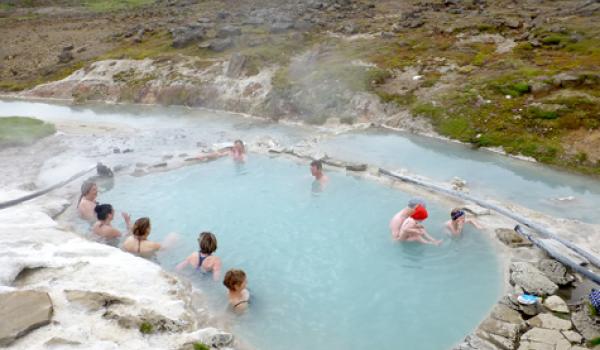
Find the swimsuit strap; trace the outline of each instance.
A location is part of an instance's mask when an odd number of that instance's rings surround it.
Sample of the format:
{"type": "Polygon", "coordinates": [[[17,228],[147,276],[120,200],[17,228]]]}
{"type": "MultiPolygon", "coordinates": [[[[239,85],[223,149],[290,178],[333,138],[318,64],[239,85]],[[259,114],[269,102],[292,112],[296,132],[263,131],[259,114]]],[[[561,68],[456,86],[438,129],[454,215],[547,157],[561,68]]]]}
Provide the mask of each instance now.
{"type": "Polygon", "coordinates": [[[141,251],[141,240],[137,238],[136,238],[138,241],[138,253],[142,252],[141,251]]]}
{"type": "Polygon", "coordinates": [[[247,300],[244,300],[240,301],[237,303],[233,305],[233,309],[234,308],[244,303],[249,303],[249,301],[247,300]]]}
{"type": "Polygon", "coordinates": [[[210,256],[210,254],[206,256],[203,257],[201,252],[199,250],[198,252],[199,260],[198,265],[196,269],[199,270],[201,267],[204,260],[210,256]]]}

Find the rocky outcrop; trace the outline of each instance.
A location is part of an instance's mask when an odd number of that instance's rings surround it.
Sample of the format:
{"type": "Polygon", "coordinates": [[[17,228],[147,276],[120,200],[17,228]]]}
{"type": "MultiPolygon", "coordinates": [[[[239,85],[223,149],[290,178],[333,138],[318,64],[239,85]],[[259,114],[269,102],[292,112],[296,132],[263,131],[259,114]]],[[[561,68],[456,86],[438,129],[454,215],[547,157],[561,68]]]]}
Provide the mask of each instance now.
{"type": "Polygon", "coordinates": [[[516,262],[511,264],[510,268],[511,274],[511,282],[523,288],[526,292],[540,296],[545,296],[555,294],[558,289],[557,285],[549,279],[540,271],[536,267],[529,263],[523,262],[516,262]]]}
{"type": "Polygon", "coordinates": [[[131,305],[135,302],[128,298],[115,296],[108,293],[83,290],[65,290],[65,294],[68,301],[82,306],[91,311],[95,311],[116,304],[124,304],[131,305]]]}
{"type": "Polygon", "coordinates": [[[538,269],[545,275],[553,282],[561,286],[566,285],[571,283],[575,280],[574,276],[568,273],[567,269],[564,265],[557,261],[553,259],[542,259],[537,265],[538,269]]]}
{"type": "Polygon", "coordinates": [[[174,28],[170,30],[172,37],[172,46],[175,48],[181,48],[196,42],[203,40],[206,34],[204,26],[197,24],[190,24],[190,25],[174,28]]]}
{"type": "Polygon", "coordinates": [[[518,234],[512,229],[505,228],[500,228],[495,230],[496,235],[499,240],[506,245],[512,248],[519,247],[527,246],[531,246],[533,244],[518,234]]]}
{"type": "Polygon", "coordinates": [[[14,291],[0,294],[0,346],[7,346],[18,338],[37,328],[49,324],[53,314],[53,305],[48,293],[39,291],[28,291],[14,291]]]}

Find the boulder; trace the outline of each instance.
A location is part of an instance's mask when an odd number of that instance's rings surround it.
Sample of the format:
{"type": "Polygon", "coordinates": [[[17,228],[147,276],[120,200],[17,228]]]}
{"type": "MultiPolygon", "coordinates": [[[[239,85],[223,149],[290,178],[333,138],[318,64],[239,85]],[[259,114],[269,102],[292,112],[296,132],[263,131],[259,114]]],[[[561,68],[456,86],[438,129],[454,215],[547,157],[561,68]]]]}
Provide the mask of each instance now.
{"type": "Polygon", "coordinates": [[[572,325],[571,321],[560,318],[553,315],[549,313],[541,313],[527,321],[530,326],[535,327],[547,329],[563,330],[567,330],[571,329],[572,325]]]}
{"type": "Polygon", "coordinates": [[[20,337],[39,327],[49,324],[51,320],[53,312],[53,305],[47,292],[33,291],[13,291],[0,294],[0,346],[7,346],[20,337]]]}
{"type": "Polygon", "coordinates": [[[553,282],[557,284],[563,286],[572,283],[576,278],[572,275],[567,273],[567,269],[564,265],[557,261],[553,259],[542,259],[538,264],[538,269],[545,275],[553,282]]]}
{"type": "Polygon", "coordinates": [[[274,22],[270,27],[269,31],[272,33],[281,33],[289,30],[293,28],[293,23],[289,22],[274,22]]]}
{"type": "Polygon", "coordinates": [[[549,310],[554,312],[565,313],[569,313],[569,309],[565,301],[559,297],[554,295],[549,297],[544,301],[543,305],[549,310]]]}
{"type": "Polygon", "coordinates": [[[600,325],[597,319],[593,318],[589,315],[589,311],[586,304],[581,304],[575,312],[572,313],[571,321],[572,321],[575,328],[587,341],[600,337],[600,325]]]}
{"type": "Polygon", "coordinates": [[[574,331],[570,330],[566,330],[561,332],[565,338],[574,344],[579,344],[583,341],[583,337],[578,333],[574,331]]]}
{"type": "Polygon", "coordinates": [[[531,246],[532,244],[531,242],[518,234],[512,229],[504,228],[499,228],[495,230],[497,238],[503,243],[511,248],[527,246],[531,246]]]}
{"type": "Polygon", "coordinates": [[[67,63],[73,60],[74,58],[74,57],[71,50],[62,50],[60,54],[58,55],[58,59],[59,63],[67,63]]]}
{"type": "Polygon", "coordinates": [[[511,274],[510,277],[512,283],[519,285],[527,292],[539,296],[554,295],[558,289],[558,286],[548,278],[532,264],[525,262],[513,262],[510,267],[511,274]]]}
{"type": "Polygon", "coordinates": [[[521,336],[519,350],[541,350],[545,349],[552,350],[570,350],[571,344],[558,330],[553,330],[538,328],[533,328],[521,336]]]}
{"type": "Polygon", "coordinates": [[[172,47],[177,48],[182,48],[188,45],[202,40],[205,36],[205,30],[202,26],[198,25],[189,25],[185,26],[176,28],[170,30],[172,37],[172,47]]]}
{"type": "Polygon", "coordinates": [[[82,290],[65,290],[66,297],[69,302],[81,305],[90,310],[95,311],[114,304],[125,304],[130,305],[134,303],[134,301],[130,299],[122,297],[118,297],[107,293],[82,290]]]}
{"type": "Polygon", "coordinates": [[[227,77],[232,78],[238,78],[242,76],[243,70],[247,61],[247,57],[239,53],[234,53],[231,57],[228,63],[226,74],[227,77]]]}
{"type": "Polygon", "coordinates": [[[496,304],[491,313],[491,317],[497,320],[505,322],[514,324],[523,325],[524,321],[520,313],[511,308],[504,304],[496,304]]]}
{"type": "Polygon", "coordinates": [[[455,346],[452,350],[497,350],[501,349],[488,341],[483,339],[478,336],[474,335],[470,335],[465,338],[463,342],[455,346]]]}
{"type": "Polygon", "coordinates": [[[238,27],[227,25],[228,26],[221,27],[217,32],[217,37],[220,38],[227,38],[233,36],[237,36],[241,35],[241,29],[238,27]]]}
{"type": "Polygon", "coordinates": [[[233,42],[231,38],[226,38],[224,39],[216,39],[211,42],[208,46],[209,49],[213,51],[220,52],[221,52],[233,46],[233,42]]]}

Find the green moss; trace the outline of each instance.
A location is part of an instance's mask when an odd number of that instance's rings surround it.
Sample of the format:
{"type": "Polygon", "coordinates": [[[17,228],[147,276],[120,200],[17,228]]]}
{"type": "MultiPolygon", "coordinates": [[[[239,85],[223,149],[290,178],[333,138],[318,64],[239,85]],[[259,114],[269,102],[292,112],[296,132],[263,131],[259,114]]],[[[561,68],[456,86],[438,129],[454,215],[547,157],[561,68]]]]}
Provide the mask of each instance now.
{"type": "Polygon", "coordinates": [[[209,346],[205,344],[200,342],[197,342],[193,344],[193,346],[194,350],[210,350],[210,348],[209,346]]]}
{"type": "Polygon", "coordinates": [[[565,40],[564,36],[560,35],[549,35],[547,36],[546,36],[541,39],[541,43],[545,45],[558,45],[565,40]]]}
{"type": "Polygon", "coordinates": [[[593,346],[600,345],[600,337],[597,337],[592,339],[587,342],[588,344],[588,346],[593,346]]]}
{"type": "Polygon", "coordinates": [[[416,115],[425,116],[435,119],[440,119],[443,115],[443,109],[430,103],[416,103],[411,109],[412,114],[416,115]]]}
{"type": "Polygon", "coordinates": [[[55,133],[56,130],[53,124],[46,123],[38,119],[26,117],[0,117],[0,147],[4,147],[28,145],[33,143],[38,140],[55,133]]]}
{"type": "Polygon", "coordinates": [[[0,81],[0,90],[5,91],[20,91],[32,88],[41,84],[53,81],[61,80],[87,65],[85,61],[79,61],[67,66],[60,67],[57,69],[48,73],[39,75],[32,79],[26,80],[8,80],[0,81]]]}
{"type": "Polygon", "coordinates": [[[148,322],[143,322],[140,324],[139,331],[143,334],[152,334],[154,331],[152,324],[148,322]]]}
{"type": "Polygon", "coordinates": [[[530,85],[524,82],[511,82],[507,83],[492,83],[492,85],[500,94],[504,95],[508,95],[514,97],[518,97],[528,93],[531,91],[530,85]]]}
{"type": "Polygon", "coordinates": [[[596,308],[591,303],[587,302],[588,309],[588,313],[590,317],[596,317],[598,314],[598,312],[596,308]]]}
{"type": "Polygon", "coordinates": [[[107,12],[127,10],[149,5],[155,3],[155,0],[83,0],[82,5],[95,12],[107,12]]]}
{"type": "Polygon", "coordinates": [[[559,113],[556,111],[550,111],[544,110],[538,107],[531,107],[526,110],[525,115],[530,118],[551,120],[556,119],[559,117],[559,113]]]}

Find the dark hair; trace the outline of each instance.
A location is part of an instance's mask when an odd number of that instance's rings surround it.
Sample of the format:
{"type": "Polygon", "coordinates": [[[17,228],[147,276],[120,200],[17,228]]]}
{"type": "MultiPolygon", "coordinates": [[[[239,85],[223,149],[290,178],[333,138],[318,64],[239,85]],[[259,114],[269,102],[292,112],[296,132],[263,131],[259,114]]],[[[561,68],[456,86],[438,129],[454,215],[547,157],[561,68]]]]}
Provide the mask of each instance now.
{"type": "Polygon", "coordinates": [[[465,215],[465,212],[459,208],[455,208],[451,210],[450,216],[453,222],[454,221],[455,221],[462,216],[465,215]]]}
{"type": "Polygon", "coordinates": [[[150,219],[147,217],[143,217],[136,220],[133,227],[132,232],[134,236],[141,237],[145,236],[148,231],[150,228],[150,219]]]}
{"type": "Polygon", "coordinates": [[[113,211],[113,207],[109,204],[98,204],[94,209],[98,219],[102,221],[106,219],[110,213],[111,214],[113,211]]]}
{"type": "Polygon", "coordinates": [[[242,149],[242,153],[245,153],[245,146],[242,140],[238,139],[234,141],[234,144],[238,144],[238,143],[240,144],[242,149]]]}
{"type": "Polygon", "coordinates": [[[227,271],[224,278],[223,283],[230,291],[233,291],[239,286],[246,280],[246,275],[244,271],[236,269],[232,269],[227,271]]]}
{"type": "Polygon", "coordinates": [[[217,250],[217,241],[216,237],[213,233],[205,231],[206,232],[203,232],[199,235],[198,240],[200,247],[200,252],[203,254],[211,254],[215,251],[217,250]]]}
{"type": "Polygon", "coordinates": [[[319,170],[322,170],[322,162],[319,160],[313,160],[310,165],[315,167],[319,170]]]}

